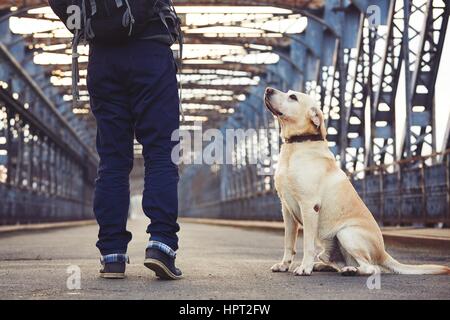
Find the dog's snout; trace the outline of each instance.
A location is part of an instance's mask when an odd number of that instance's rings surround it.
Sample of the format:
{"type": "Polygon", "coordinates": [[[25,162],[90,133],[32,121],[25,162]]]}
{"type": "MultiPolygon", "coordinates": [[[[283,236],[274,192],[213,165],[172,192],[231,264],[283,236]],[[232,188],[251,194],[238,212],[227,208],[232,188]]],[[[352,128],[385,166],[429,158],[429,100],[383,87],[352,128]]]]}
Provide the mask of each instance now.
{"type": "Polygon", "coordinates": [[[284,115],[277,109],[273,106],[273,102],[271,98],[277,91],[276,89],[269,87],[267,87],[265,91],[264,101],[267,108],[276,116],[280,116],[284,115]]]}
{"type": "Polygon", "coordinates": [[[267,96],[269,96],[273,94],[274,93],[274,89],[270,87],[268,87],[267,89],[266,87],[265,94],[267,96]]]}

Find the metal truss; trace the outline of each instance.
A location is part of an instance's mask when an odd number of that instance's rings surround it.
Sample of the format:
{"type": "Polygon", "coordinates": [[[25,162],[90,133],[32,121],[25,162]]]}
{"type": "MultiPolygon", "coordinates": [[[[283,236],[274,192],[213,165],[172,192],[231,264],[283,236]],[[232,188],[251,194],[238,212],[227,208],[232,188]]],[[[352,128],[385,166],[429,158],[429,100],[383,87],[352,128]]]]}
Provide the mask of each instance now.
{"type": "MultiPolygon", "coordinates": [[[[261,1],[247,0],[224,0],[219,2],[221,6],[276,6],[286,8],[307,8],[316,9],[321,8],[323,4],[323,0],[265,0],[261,1]]],[[[0,9],[7,9],[14,6],[18,8],[27,7],[40,7],[48,5],[47,0],[0,0],[0,9]]],[[[202,6],[216,6],[218,5],[217,1],[211,0],[178,0],[175,5],[202,6]]]]}
{"type": "Polygon", "coordinates": [[[366,154],[366,166],[380,165],[394,161],[397,157],[395,105],[395,101],[403,58],[402,43],[402,38],[404,24],[403,19],[404,8],[402,0],[397,0],[390,3],[389,13],[387,27],[387,31],[381,36],[385,43],[381,64],[380,78],[377,86],[374,87],[374,94],[371,106],[371,141],[369,149],[366,154]]]}
{"type": "Polygon", "coordinates": [[[407,46],[414,59],[410,63],[408,69],[411,73],[410,77],[411,81],[411,86],[407,86],[410,91],[410,97],[407,97],[407,117],[408,121],[404,139],[402,141],[402,157],[419,156],[425,151],[429,153],[437,151],[436,150],[434,96],[435,84],[443,47],[450,11],[450,6],[448,1],[412,1],[411,6],[411,15],[416,14],[422,15],[424,21],[423,28],[419,30],[410,24],[408,29],[409,39],[408,44],[415,38],[420,37],[418,50],[414,51],[407,46]],[[428,146],[428,150],[424,150],[425,146],[428,146]]]}
{"type": "MultiPolygon", "coordinates": [[[[408,42],[412,43],[421,38],[419,48],[406,48],[410,60],[408,73],[411,77],[410,110],[414,109],[414,113],[426,112],[427,108],[417,108],[417,92],[426,92],[428,97],[432,97],[448,14],[445,1],[407,1],[408,5],[405,9],[403,0],[390,1],[327,1],[315,19],[308,19],[308,28],[299,36],[291,37],[289,55],[298,68],[298,72],[289,67],[288,61],[282,60],[275,65],[266,67],[269,72],[261,73],[260,84],[247,92],[247,99],[239,103],[235,113],[225,123],[223,128],[265,128],[274,126],[273,119],[257,115],[265,109],[260,98],[264,87],[270,85],[285,90],[302,90],[315,96],[325,115],[330,147],[345,170],[352,175],[354,185],[382,223],[448,221],[448,215],[444,207],[445,199],[435,193],[424,203],[417,192],[425,190],[432,191],[435,186],[443,184],[433,176],[446,166],[430,167],[419,175],[416,168],[405,170],[409,165],[396,163],[399,157],[396,134],[396,101],[405,93],[397,89],[405,62],[404,25],[408,26],[408,42]],[[408,23],[410,15],[419,13],[425,17],[419,19],[427,29],[412,32],[413,25],[408,23]],[[374,25],[371,5],[377,5],[381,19],[374,25]],[[434,218],[425,214],[418,216],[418,212],[437,212],[434,218]],[[414,184],[419,177],[424,184],[420,188],[414,184]],[[427,11],[432,12],[435,7],[433,15],[424,16],[427,11]]],[[[194,181],[189,186],[197,202],[184,206],[189,215],[212,215],[229,218],[236,217],[253,218],[257,210],[267,212],[277,211],[278,202],[272,188],[272,179],[271,175],[255,175],[262,166],[236,165],[221,165],[219,176],[201,184],[209,189],[204,189],[194,181]],[[213,200],[204,203],[196,196],[208,194],[208,198],[213,200]],[[218,200],[216,190],[208,191],[214,186],[222,191],[218,200]]],[[[194,176],[202,171],[205,178],[209,172],[205,166],[185,168],[187,176],[194,176]]],[[[271,138],[265,137],[258,147],[262,151],[271,138]]],[[[244,158],[251,150],[236,149],[235,155],[242,153],[244,158]]],[[[422,133],[429,135],[434,125],[425,123],[429,128],[422,133]]],[[[257,219],[265,219],[264,215],[259,212],[257,219]]],[[[413,142],[421,140],[411,135],[413,142]]],[[[233,21],[236,26],[245,25],[233,21]]],[[[414,119],[413,133],[417,125],[414,119]]],[[[423,166],[428,160],[420,161],[423,166]]]]}
{"type": "MultiPolygon", "coordinates": [[[[313,73],[309,72],[305,84],[305,91],[316,96],[325,113],[329,134],[330,146],[345,169],[350,172],[363,169],[367,165],[380,165],[397,160],[395,104],[404,54],[404,25],[411,15],[422,19],[424,28],[420,29],[408,23],[408,43],[419,42],[418,48],[407,47],[409,58],[410,92],[407,96],[411,102],[407,108],[410,120],[401,143],[402,156],[406,157],[434,152],[436,148],[434,133],[434,88],[449,16],[448,1],[408,1],[410,11],[405,11],[402,1],[389,1],[385,19],[386,23],[382,28],[370,27],[366,9],[369,5],[383,2],[371,1],[359,1],[352,5],[337,9],[341,11],[344,19],[350,18],[352,12],[359,12],[359,18],[354,23],[358,23],[354,46],[347,44],[351,36],[345,33],[341,39],[337,39],[332,63],[323,63],[326,59],[321,54],[320,75],[315,68],[313,73]],[[370,131],[367,133],[365,120],[367,108],[370,108],[370,131]],[[424,144],[429,148],[424,151],[424,144]]],[[[305,56],[310,68],[312,59],[305,56]]],[[[333,21],[325,21],[330,25],[333,21]]],[[[322,52],[327,49],[321,47],[322,52]]]]}
{"type": "MultiPolygon", "coordinates": [[[[342,168],[352,177],[355,187],[382,223],[437,221],[447,221],[449,208],[444,206],[444,192],[437,194],[434,190],[449,188],[448,183],[440,179],[440,175],[447,176],[448,154],[400,164],[399,159],[436,152],[434,97],[434,90],[449,18],[448,0],[433,0],[275,1],[220,1],[220,5],[259,6],[269,5],[291,10],[280,14],[249,15],[248,19],[234,20],[231,13],[228,22],[186,26],[186,43],[192,45],[221,45],[236,46],[237,50],[224,53],[212,50],[203,56],[185,60],[183,83],[188,128],[202,118],[203,129],[217,128],[224,133],[228,129],[259,129],[276,128],[276,124],[264,107],[262,99],[265,86],[273,86],[286,91],[290,89],[306,92],[314,96],[324,113],[328,130],[328,142],[342,168]],[[309,19],[306,29],[298,34],[276,33],[263,25],[267,22],[281,21],[300,15],[309,19]],[[265,54],[274,52],[279,56],[279,62],[272,64],[246,64],[237,57],[254,53],[265,54]],[[206,28],[219,26],[256,29],[259,35],[207,33],[206,28]],[[397,125],[396,112],[403,97],[406,101],[406,126],[402,139],[396,138],[397,125]],[[438,213],[432,218],[419,215],[419,211],[438,213]],[[373,24],[373,10],[379,13],[380,20],[373,24]],[[403,71],[406,90],[400,86],[403,71]],[[430,198],[420,197],[428,191],[430,198]],[[435,167],[430,162],[440,162],[435,167]]],[[[278,216],[279,203],[273,189],[273,163],[250,164],[250,156],[256,153],[265,153],[272,157],[269,145],[279,143],[279,136],[270,132],[255,142],[237,144],[233,152],[234,163],[226,165],[200,165],[184,166],[180,185],[181,209],[185,214],[212,217],[273,219],[278,216]]],[[[39,53],[42,44],[51,45],[62,43],[63,39],[47,38],[43,32],[39,37],[29,36],[24,40],[39,53]]],[[[69,65],[47,66],[47,75],[62,79],[70,76],[69,65]]],[[[44,1],[16,1],[18,14],[33,17],[21,5],[42,6],[44,1]]],[[[176,5],[218,5],[214,0],[196,1],[178,0],[176,5]]],[[[58,111],[73,122],[74,117],[69,108],[61,107],[58,111]]],[[[58,94],[71,94],[67,85],[52,90],[58,94]]],[[[90,138],[78,125],[74,131],[77,137],[90,138]]],[[[87,115],[75,115],[90,126],[93,120],[87,115]]],[[[66,53],[67,47],[52,49],[54,53],[66,53]]],[[[10,1],[0,0],[0,6],[11,5],[10,1]]],[[[30,63],[29,57],[23,57],[22,63],[30,63]]],[[[80,67],[83,73],[87,64],[81,63],[80,67]]],[[[15,47],[14,39],[8,45],[15,47]]]]}
{"type": "Polygon", "coordinates": [[[83,219],[91,218],[91,198],[95,173],[96,159],[91,149],[83,143],[80,136],[59,113],[57,109],[35,82],[17,62],[7,49],[0,42],[0,62],[1,68],[0,79],[0,196],[2,203],[0,210],[0,223],[9,223],[83,219]]]}
{"type": "MultiPolygon", "coordinates": [[[[187,34],[185,41],[186,44],[191,44],[190,41],[194,44],[227,44],[241,47],[244,52],[251,54],[267,52],[271,52],[275,49],[283,50],[288,44],[285,39],[278,37],[243,38],[241,37],[223,37],[215,38],[207,37],[201,34],[187,34]],[[266,47],[266,50],[261,49],[261,46],[266,47]],[[254,41],[250,45],[248,41],[254,41]],[[255,45],[258,49],[253,48],[255,45]]],[[[183,73],[183,79],[188,74],[197,73],[201,70],[215,72],[216,78],[222,78],[223,81],[228,81],[227,76],[217,70],[225,70],[245,72],[250,73],[247,75],[242,75],[242,78],[247,77],[251,80],[256,75],[265,74],[265,67],[263,64],[255,65],[247,65],[235,62],[226,62],[218,64],[191,64],[188,58],[184,64],[189,73],[183,73]]],[[[60,40],[53,38],[36,38],[32,35],[25,38],[30,46],[36,48],[34,52],[47,52],[67,54],[69,47],[68,43],[63,47],[59,46],[56,50],[43,49],[42,44],[51,45],[60,44],[60,40]]],[[[70,65],[51,65],[47,67],[55,79],[67,77],[66,78],[70,77],[70,65]]],[[[202,76],[196,81],[187,81],[184,86],[185,89],[200,89],[201,87],[207,89],[213,89],[215,85],[211,85],[206,76],[202,76]]],[[[210,54],[202,57],[205,61],[212,60],[221,60],[224,56],[231,57],[238,54],[231,54],[210,54]]],[[[69,86],[58,87],[62,89],[58,92],[70,96],[69,86]]],[[[247,92],[243,86],[236,86],[236,92],[240,94],[247,92]]],[[[86,67],[86,63],[80,63],[80,71],[85,75],[86,67]]],[[[280,57],[290,62],[295,69],[296,66],[281,52],[280,57]]],[[[222,114],[217,117],[208,117],[212,121],[215,119],[223,119],[222,114]]],[[[81,84],[80,89],[86,91],[85,85],[81,84]]],[[[214,125],[219,126],[218,122],[214,121],[214,125]]]]}
{"type": "Polygon", "coordinates": [[[361,14],[357,48],[348,55],[347,67],[353,67],[353,71],[348,73],[347,81],[345,105],[346,111],[342,128],[343,140],[344,143],[341,147],[341,152],[342,160],[345,161],[345,169],[351,172],[357,169],[362,169],[364,163],[365,141],[365,113],[367,100],[371,91],[370,81],[373,74],[374,42],[374,33],[377,33],[369,27],[367,20],[363,14],[361,14]]]}

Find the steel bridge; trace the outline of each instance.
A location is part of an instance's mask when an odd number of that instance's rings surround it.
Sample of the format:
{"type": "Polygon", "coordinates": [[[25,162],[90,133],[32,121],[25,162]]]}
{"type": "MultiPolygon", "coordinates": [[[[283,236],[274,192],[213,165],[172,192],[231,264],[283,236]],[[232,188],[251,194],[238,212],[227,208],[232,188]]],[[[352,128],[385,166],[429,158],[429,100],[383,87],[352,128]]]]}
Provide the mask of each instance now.
{"type": "MultiPolygon", "coordinates": [[[[326,118],[329,145],[341,167],[347,172],[357,190],[381,224],[450,224],[449,127],[447,121],[448,113],[437,110],[436,85],[449,65],[449,52],[445,47],[450,5],[448,0],[395,0],[391,1],[337,0],[322,1],[282,0],[252,1],[174,0],[184,23],[186,53],[182,76],[185,117],[182,130],[195,134],[200,122],[203,129],[217,129],[224,134],[229,129],[273,129],[257,139],[253,136],[233,146],[233,161],[228,164],[187,164],[181,166],[180,195],[180,214],[185,216],[242,219],[281,220],[280,207],[273,185],[273,170],[277,157],[270,146],[280,144],[276,122],[263,106],[263,91],[268,85],[284,90],[303,91],[315,96],[326,118]],[[268,162],[251,163],[252,154],[268,154],[268,162]],[[444,134],[437,135],[437,122],[444,123],[444,134]]],[[[97,160],[94,149],[96,129],[90,110],[85,85],[87,50],[82,50],[80,87],[82,104],[74,109],[70,100],[70,60],[58,59],[42,64],[38,58],[45,54],[55,57],[70,57],[70,40],[64,28],[46,8],[47,0],[0,0],[0,223],[6,224],[45,221],[84,219],[92,217],[91,205],[97,160]],[[38,31],[14,30],[13,24],[46,22],[38,31]]],[[[139,192],[142,166],[140,146],[136,144],[135,194],[139,192]]]]}

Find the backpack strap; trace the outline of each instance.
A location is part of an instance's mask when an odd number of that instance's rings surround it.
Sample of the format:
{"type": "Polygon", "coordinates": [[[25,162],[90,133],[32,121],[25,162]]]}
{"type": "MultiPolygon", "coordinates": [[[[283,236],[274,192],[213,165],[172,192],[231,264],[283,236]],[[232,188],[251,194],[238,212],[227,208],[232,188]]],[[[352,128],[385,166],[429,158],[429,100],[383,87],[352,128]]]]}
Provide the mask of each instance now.
{"type": "MultiPolygon", "coordinates": [[[[85,44],[88,39],[91,39],[95,37],[91,25],[91,18],[87,16],[86,4],[86,0],[82,0],[81,6],[83,23],[83,29],[81,30],[76,29],[74,35],[72,42],[72,66],[71,70],[72,74],[72,101],[73,107],[77,107],[79,98],[79,90],[78,86],[79,80],[79,65],[78,60],[79,58],[78,47],[82,39],[85,44]]],[[[91,16],[96,13],[97,9],[95,0],[89,0],[91,7],[91,16]]]]}
{"type": "Polygon", "coordinates": [[[181,115],[182,121],[183,122],[185,122],[184,110],[182,104],[182,94],[183,90],[182,79],[183,70],[182,72],[183,64],[183,49],[184,39],[183,34],[181,28],[181,22],[176,12],[172,2],[171,1],[173,11],[177,20],[176,26],[177,26],[178,39],[179,47],[179,68],[180,82],[179,103],[179,107],[181,115]]]}
{"type": "MultiPolygon", "coordinates": [[[[132,13],[131,8],[131,7],[128,0],[124,0],[127,7],[122,19],[122,23],[123,27],[129,27],[129,31],[128,36],[131,36],[133,28],[134,22],[135,24],[135,19],[132,13]]],[[[118,1],[122,1],[120,0],[116,0],[116,4],[118,4],[118,1]]]]}
{"type": "MultiPolygon", "coordinates": [[[[95,0],[90,0],[91,10],[91,16],[94,16],[96,14],[97,10],[97,5],[95,0]]],[[[116,0],[117,3],[118,0],[116,0]]]]}
{"type": "MultiPolygon", "coordinates": [[[[183,92],[182,83],[182,73],[183,45],[184,41],[182,32],[180,20],[177,14],[174,6],[172,0],[169,0],[169,5],[163,5],[157,12],[159,16],[161,21],[166,28],[172,43],[174,43],[176,39],[173,38],[171,31],[166,20],[167,19],[172,20],[174,26],[176,26],[176,32],[178,37],[179,49],[179,63],[177,63],[178,71],[180,76],[179,87],[180,85],[179,92],[179,106],[182,122],[185,122],[184,111],[182,105],[182,90],[183,92]]],[[[155,9],[156,3],[154,7],[155,9]]]]}
{"type": "Polygon", "coordinates": [[[179,52],[179,66],[180,84],[179,101],[179,105],[182,121],[183,122],[185,122],[184,109],[183,111],[182,100],[182,93],[183,89],[182,82],[182,76],[183,70],[182,72],[183,64],[183,45],[184,41],[182,32],[180,24],[179,23],[177,30],[178,28],[178,32],[179,52]]]}
{"type": "Polygon", "coordinates": [[[76,28],[72,43],[72,66],[71,70],[72,74],[72,104],[74,108],[77,107],[79,98],[78,81],[79,83],[79,68],[78,61],[79,55],[78,50],[78,46],[80,42],[81,36],[80,31],[76,28]]]}

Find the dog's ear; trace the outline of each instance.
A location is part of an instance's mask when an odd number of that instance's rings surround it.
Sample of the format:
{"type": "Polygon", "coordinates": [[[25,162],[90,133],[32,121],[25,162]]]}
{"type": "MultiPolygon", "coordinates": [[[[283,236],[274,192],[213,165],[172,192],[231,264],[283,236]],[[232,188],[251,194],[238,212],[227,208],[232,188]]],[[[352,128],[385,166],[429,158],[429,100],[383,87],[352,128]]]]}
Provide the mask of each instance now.
{"type": "Polygon", "coordinates": [[[321,135],[323,139],[325,139],[327,134],[324,121],[324,117],[322,112],[319,108],[315,107],[311,107],[309,111],[309,116],[312,123],[317,129],[321,135]]]}

